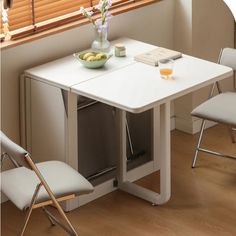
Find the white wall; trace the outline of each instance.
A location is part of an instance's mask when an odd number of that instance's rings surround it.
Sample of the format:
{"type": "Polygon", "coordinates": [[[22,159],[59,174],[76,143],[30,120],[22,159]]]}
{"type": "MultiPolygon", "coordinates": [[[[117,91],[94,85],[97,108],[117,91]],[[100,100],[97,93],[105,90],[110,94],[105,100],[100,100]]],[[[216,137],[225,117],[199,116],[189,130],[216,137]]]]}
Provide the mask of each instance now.
{"type": "Polygon", "coordinates": [[[174,48],[182,52],[187,54],[191,54],[192,52],[192,0],[175,0],[175,5],[174,26],[174,48]]]}
{"type": "MultiPolygon", "coordinates": [[[[177,0],[175,8],[175,29],[174,33],[175,37],[174,45],[175,49],[185,52],[197,57],[216,62],[221,48],[226,47],[234,47],[234,20],[232,14],[226,5],[223,0],[177,0]]],[[[194,133],[198,131],[200,127],[200,120],[196,118],[191,117],[190,112],[199,104],[207,99],[209,92],[209,86],[193,93],[180,98],[175,101],[175,114],[176,128],[189,133],[194,133]]],[[[224,89],[232,89],[232,79],[230,80],[224,80],[223,85],[224,89]]]]}
{"type": "MultiPolygon", "coordinates": [[[[72,53],[78,51],[85,49],[89,47],[94,37],[93,30],[91,25],[86,25],[81,27],[69,30],[61,33],[8,49],[5,49],[1,52],[2,56],[1,67],[2,71],[1,76],[1,95],[2,99],[1,104],[2,117],[1,124],[1,129],[17,142],[19,142],[19,121],[19,75],[26,69],[55,59],[72,53]]],[[[171,48],[173,47],[173,22],[174,4],[173,0],[165,0],[136,10],[135,10],[116,16],[111,20],[110,31],[109,35],[111,39],[123,36],[133,38],[150,43],[171,48]]]]}
{"type": "MultiPolygon", "coordinates": [[[[219,54],[221,48],[228,47],[234,47],[234,19],[232,14],[229,10],[226,4],[221,0],[193,0],[193,32],[193,55],[197,57],[203,58],[212,61],[217,62],[219,54]],[[211,13],[209,18],[209,9],[211,9],[211,13]]],[[[205,100],[208,95],[209,91],[207,87],[205,90],[195,91],[193,98],[193,105],[194,107],[198,105],[205,100]]],[[[233,79],[223,82],[222,85],[226,90],[231,88],[233,79]]]]}

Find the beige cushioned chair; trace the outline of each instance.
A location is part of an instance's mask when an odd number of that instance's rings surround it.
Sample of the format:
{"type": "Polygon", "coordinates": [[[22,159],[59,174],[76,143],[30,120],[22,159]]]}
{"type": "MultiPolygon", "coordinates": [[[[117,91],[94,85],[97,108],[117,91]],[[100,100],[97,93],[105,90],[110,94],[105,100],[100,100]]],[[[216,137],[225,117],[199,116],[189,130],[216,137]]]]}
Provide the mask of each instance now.
{"type": "Polygon", "coordinates": [[[48,161],[35,164],[32,160],[29,153],[21,147],[12,141],[1,131],[0,132],[1,144],[3,153],[1,156],[1,163],[5,157],[11,158],[10,159],[16,168],[1,172],[1,191],[21,210],[28,210],[25,223],[22,230],[21,235],[23,235],[33,209],[41,207],[46,214],[48,218],[53,225],[56,224],[60,226],[70,235],[78,235],[59,204],[62,201],[72,199],[77,195],[86,194],[92,192],[94,188],[88,181],[75,170],[63,162],[57,161],[48,161]],[[57,209],[67,225],[63,224],[45,207],[49,205],[54,205],[57,209]]]}
{"type": "MultiPolygon", "coordinates": [[[[219,82],[216,82],[213,86],[209,99],[194,109],[191,114],[192,115],[203,119],[200,132],[198,143],[196,149],[194,158],[192,163],[192,167],[195,167],[199,151],[218,156],[221,156],[235,159],[236,157],[234,156],[219,153],[215,151],[208,150],[200,147],[205,126],[206,120],[214,121],[220,123],[225,124],[229,129],[232,142],[235,143],[235,140],[233,132],[236,126],[236,91],[232,92],[224,92],[223,94],[220,88],[219,82]],[[212,96],[216,85],[218,89],[219,94],[213,97],[212,96]]],[[[236,72],[236,49],[228,48],[224,48],[221,52],[219,59],[219,63],[231,67],[236,72]]],[[[235,87],[235,82],[234,85],[235,87]]]]}

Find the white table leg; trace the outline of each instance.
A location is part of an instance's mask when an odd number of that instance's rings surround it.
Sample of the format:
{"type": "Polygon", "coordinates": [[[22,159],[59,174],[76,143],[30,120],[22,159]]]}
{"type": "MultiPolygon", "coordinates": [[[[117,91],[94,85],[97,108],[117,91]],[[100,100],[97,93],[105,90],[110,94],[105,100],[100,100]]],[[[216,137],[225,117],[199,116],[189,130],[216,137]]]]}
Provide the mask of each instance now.
{"type": "Polygon", "coordinates": [[[118,109],[116,109],[116,119],[117,123],[118,145],[118,150],[119,160],[117,168],[118,178],[118,184],[123,183],[126,181],[127,167],[126,145],[126,126],[125,128],[126,122],[126,112],[118,109]]]}
{"type": "Polygon", "coordinates": [[[21,146],[25,148],[26,150],[26,90],[25,86],[26,82],[26,79],[24,74],[23,73],[20,77],[20,142],[21,146]]]}
{"type": "Polygon", "coordinates": [[[163,104],[160,107],[160,142],[158,146],[159,146],[160,150],[160,196],[159,203],[157,204],[162,204],[166,202],[170,199],[171,193],[171,166],[170,157],[171,153],[170,132],[170,102],[163,104]]]}
{"type": "Polygon", "coordinates": [[[78,168],[78,133],[77,129],[78,125],[77,108],[77,95],[71,92],[66,92],[67,94],[67,98],[65,102],[66,103],[66,107],[65,128],[65,140],[66,146],[65,153],[66,151],[65,158],[65,162],[67,163],[75,169],[77,170],[78,168]]]}
{"type": "MultiPolygon", "coordinates": [[[[65,105],[65,162],[77,170],[78,168],[78,132],[77,127],[78,122],[77,117],[77,95],[73,93],[66,91],[64,91],[65,95],[64,101],[65,105]]],[[[65,206],[65,210],[68,211],[72,210],[78,207],[79,205],[79,201],[78,197],[74,199],[69,201],[66,201],[65,206]]]]}
{"type": "Polygon", "coordinates": [[[126,180],[127,167],[126,162],[126,141],[125,118],[125,112],[117,109],[117,132],[119,133],[118,138],[119,147],[118,151],[119,155],[118,174],[118,187],[122,190],[157,205],[163,204],[169,200],[171,194],[170,173],[170,104],[169,102],[160,106],[160,108],[154,108],[157,109],[153,111],[153,129],[155,129],[153,132],[154,145],[153,149],[154,157],[154,170],[157,168],[156,163],[160,166],[160,193],[157,193],[146,188],[137,185],[126,180]]]}
{"type": "Polygon", "coordinates": [[[31,135],[32,131],[31,108],[31,78],[27,77],[23,74],[22,74],[20,78],[20,140],[21,146],[31,153],[32,151],[32,139],[31,135]]]}

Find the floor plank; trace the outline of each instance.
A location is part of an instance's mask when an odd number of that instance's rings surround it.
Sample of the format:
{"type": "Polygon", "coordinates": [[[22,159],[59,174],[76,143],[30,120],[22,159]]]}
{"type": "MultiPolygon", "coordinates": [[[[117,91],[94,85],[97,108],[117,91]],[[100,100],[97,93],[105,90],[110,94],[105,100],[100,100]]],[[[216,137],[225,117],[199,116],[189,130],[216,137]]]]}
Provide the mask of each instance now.
{"type": "MultiPolygon", "coordinates": [[[[153,207],[150,203],[142,200],[120,191],[113,192],[69,213],[68,216],[79,233],[79,235],[88,236],[195,236],[236,236],[236,162],[232,160],[217,158],[204,154],[200,154],[196,169],[192,169],[191,164],[197,137],[176,130],[172,134],[172,195],[170,200],[166,205],[153,207]]],[[[14,236],[19,234],[25,215],[9,202],[2,204],[1,210],[2,236],[14,236]]],[[[203,139],[203,145],[232,154],[236,155],[236,144],[231,144],[227,129],[223,126],[217,126],[207,130],[207,143],[203,139]]],[[[51,227],[48,221],[41,211],[37,209],[34,211],[25,235],[28,236],[39,236],[50,235],[60,236],[67,235],[58,227],[51,227]]],[[[160,176],[158,172],[137,181],[141,185],[147,186],[151,189],[159,190],[158,180],[160,176]]]]}

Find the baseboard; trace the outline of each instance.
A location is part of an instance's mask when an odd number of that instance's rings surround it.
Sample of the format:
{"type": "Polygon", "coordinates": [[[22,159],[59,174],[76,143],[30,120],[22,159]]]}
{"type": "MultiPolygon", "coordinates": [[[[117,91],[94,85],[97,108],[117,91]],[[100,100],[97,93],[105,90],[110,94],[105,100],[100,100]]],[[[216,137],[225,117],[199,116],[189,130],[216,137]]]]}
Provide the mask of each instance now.
{"type": "MultiPolygon", "coordinates": [[[[194,121],[193,124],[193,133],[191,134],[195,134],[199,132],[201,128],[202,120],[203,119],[198,119],[194,121]]],[[[215,126],[217,123],[212,121],[207,121],[205,125],[205,129],[215,126]]]]}
{"type": "MultiPolygon", "coordinates": [[[[178,130],[191,134],[195,134],[199,132],[201,127],[202,119],[198,118],[193,120],[194,119],[183,119],[179,117],[175,117],[175,128],[178,130]]],[[[211,121],[207,121],[205,127],[205,129],[212,127],[218,123],[211,121]]]]}

